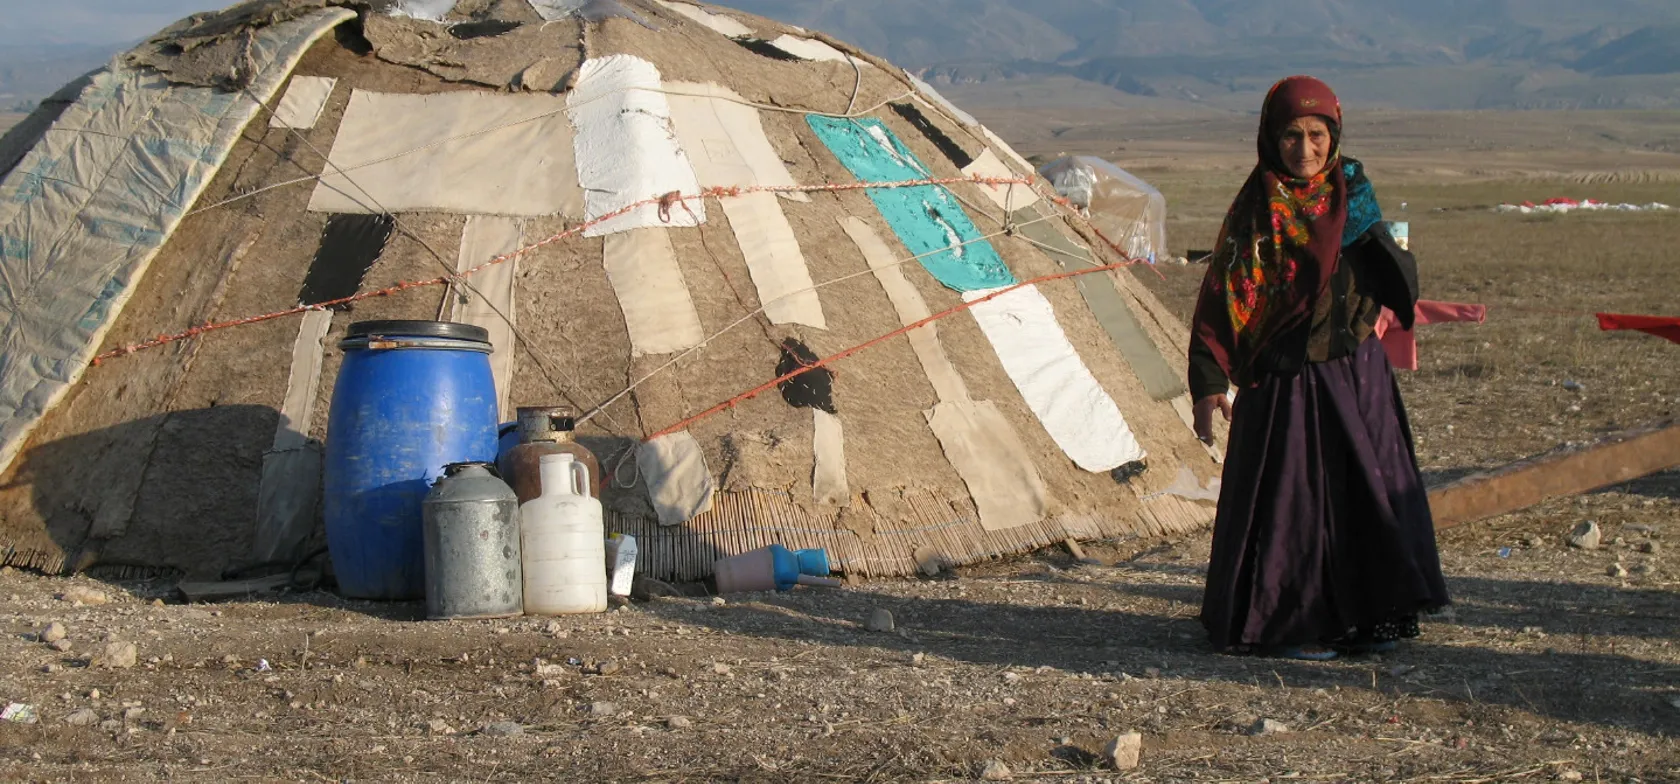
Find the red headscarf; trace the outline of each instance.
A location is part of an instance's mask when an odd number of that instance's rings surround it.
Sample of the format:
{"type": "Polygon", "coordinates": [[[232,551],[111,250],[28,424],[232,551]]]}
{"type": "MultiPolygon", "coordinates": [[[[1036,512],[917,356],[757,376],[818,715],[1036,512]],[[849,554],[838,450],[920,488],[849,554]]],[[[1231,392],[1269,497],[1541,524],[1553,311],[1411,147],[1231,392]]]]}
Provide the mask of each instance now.
{"type": "Polygon", "coordinates": [[[1339,149],[1342,114],[1338,98],[1326,84],[1309,76],[1293,76],[1276,83],[1267,96],[1257,138],[1258,163],[1234,201],[1223,226],[1198,299],[1193,331],[1235,383],[1248,385],[1251,364],[1270,340],[1309,317],[1317,299],[1326,289],[1339,261],[1347,215],[1348,188],[1339,149]],[[1280,150],[1281,132],[1292,122],[1305,116],[1322,116],[1331,126],[1333,145],[1324,170],[1309,179],[1296,178],[1285,166],[1280,150]]]}

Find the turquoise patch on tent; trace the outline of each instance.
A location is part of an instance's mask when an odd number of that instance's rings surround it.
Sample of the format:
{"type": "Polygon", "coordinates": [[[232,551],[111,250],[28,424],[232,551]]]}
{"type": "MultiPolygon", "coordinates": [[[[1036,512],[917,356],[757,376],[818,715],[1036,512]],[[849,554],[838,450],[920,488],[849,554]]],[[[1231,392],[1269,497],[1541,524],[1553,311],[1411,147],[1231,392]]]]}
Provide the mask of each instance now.
{"type": "MultiPolygon", "coordinates": [[[[867,193],[895,234],[940,283],[959,292],[996,288],[1016,284],[1015,277],[990,243],[985,240],[952,193],[942,186],[921,185],[895,188],[868,188],[867,193]]],[[[931,177],[929,171],[879,120],[868,118],[854,120],[809,116],[808,123],[817,136],[854,176],[866,184],[925,180],[931,177]]]]}

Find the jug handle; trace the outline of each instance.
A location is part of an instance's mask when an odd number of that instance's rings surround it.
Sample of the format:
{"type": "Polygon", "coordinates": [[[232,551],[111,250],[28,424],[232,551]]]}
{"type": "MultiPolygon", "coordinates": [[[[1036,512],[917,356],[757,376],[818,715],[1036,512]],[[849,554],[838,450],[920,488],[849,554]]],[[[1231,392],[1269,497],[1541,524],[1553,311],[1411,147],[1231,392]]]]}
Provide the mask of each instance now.
{"type": "Polygon", "coordinates": [[[590,481],[587,464],[575,460],[571,463],[573,491],[574,495],[590,497],[590,481]]]}

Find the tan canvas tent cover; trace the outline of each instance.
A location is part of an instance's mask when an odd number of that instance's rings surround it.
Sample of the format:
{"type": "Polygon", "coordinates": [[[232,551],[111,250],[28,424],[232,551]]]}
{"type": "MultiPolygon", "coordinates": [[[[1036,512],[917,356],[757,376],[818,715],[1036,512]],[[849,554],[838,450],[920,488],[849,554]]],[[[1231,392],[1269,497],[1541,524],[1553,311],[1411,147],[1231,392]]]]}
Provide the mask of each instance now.
{"type": "Polygon", "coordinates": [[[887,576],[1029,550],[1066,538],[1169,533],[1205,524],[1212,507],[1184,498],[1181,470],[1203,483],[1217,474],[1217,453],[1192,437],[1182,385],[1186,331],[1005,143],[898,68],[828,37],[728,10],[672,0],[258,0],[185,20],[58,95],[0,142],[0,546],[6,562],[50,571],[101,567],[209,574],[254,561],[291,558],[319,541],[320,456],[341,338],[352,320],[453,318],[490,327],[503,406],[568,404],[588,414],[579,435],[603,460],[610,528],[641,537],[644,570],[661,578],[702,577],[715,558],[772,543],[825,548],[841,571],[887,576]],[[810,356],[823,363],[832,397],[815,406],[763,386],[810,356]],[[984,269],[996,286],[956,285],[952,273],[984,269]]]}

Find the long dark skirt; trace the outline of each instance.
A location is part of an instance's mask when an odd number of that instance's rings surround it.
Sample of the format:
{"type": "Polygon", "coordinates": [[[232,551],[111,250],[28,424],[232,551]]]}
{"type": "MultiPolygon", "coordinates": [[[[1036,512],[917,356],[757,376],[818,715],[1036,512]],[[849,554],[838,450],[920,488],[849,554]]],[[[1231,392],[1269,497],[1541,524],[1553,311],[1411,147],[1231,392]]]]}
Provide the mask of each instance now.
{"type": "Polygon", "coordinates": [[[1370,338],[1352,357],[1310,364],[1296,377],[1273,377],[1240,392],[1235,405],[1201,618],[1215,647],[1224,651],[1357,641],[1380,641],[1417,635],[1416,615],[1448,605],[1426,492],[1415,458],[1412,436],[1392,370],[1379,341],[1370,338]]]}

